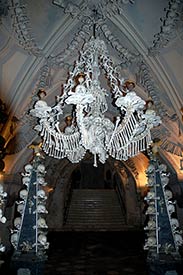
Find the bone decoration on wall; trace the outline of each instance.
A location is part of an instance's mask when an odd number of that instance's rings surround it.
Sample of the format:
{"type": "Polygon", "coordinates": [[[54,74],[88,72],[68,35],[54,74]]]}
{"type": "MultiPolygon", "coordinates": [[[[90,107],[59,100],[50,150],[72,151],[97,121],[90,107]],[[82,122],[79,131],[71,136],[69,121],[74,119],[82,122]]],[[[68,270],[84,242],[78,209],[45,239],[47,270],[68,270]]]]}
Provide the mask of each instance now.
{"type": "Polygon", "coordinates": [[[157,266],[163,266],[160,268],[164,268],[164,272],[170,268],[170,266],[172,270],[177,262],[180,263],[181,258],[179,249],[183,244],[182,233],[180,230],[179,224],[176,213],[176,202],[173,198],[172,192],[168,189],[169,178],[169,174],[167,170],[167,166],[159,161],[156,155],[150,155],[150,163],[146,171],[148,179],[148,186],[149,190],[145,199],[148,206],[146,212],[147,219],[146,224],[144,229],[146,233],[146,239],[144,247],[145,250],[148,250],[148,255],[147,260],[150,266],[157,269],[157,266]],[[169,263],[169,268],[167,264],[167,263],[169,263]]]}
{"type": "MultiPolygon", "coordinates": [[[[0,182],[0,227],[4,225],[2,224],[5,224],[7,219],[6,218],[4,215],[4,206],[7,195],[8,194],[4,191],[3,186],[0,182]]],[[[5,246],[4,246],[1,234],[1,231],[0,234],[0,252],[5,252],[5,246]]]]}
{"type": "Polygon", "coordinates": [[[48,212],[46,209],[46,202],[47,196],[44,188],[47,184],[45,180],[45,175],[46,171],[40,153],[36,153],[31,163],[26,164],[24,168],[25,171],[22,174],[22,180],[23,186],[19,193],[19,198],[16,202],[16,210],[17,216],[14,220],[14,226],[11,233],[11,242],[14,248],[14,256],[21,255],[33,255],[39,257],[46,258],[46,251],[49,247],[49,243],[47,241],[47,229],[48,227],[45,219],[48,212]]]}
{"type": "Polygon", "coordinates": [[[64,86],[62,95],[57,97],[57,103],[52,107],[48,106],[46,102],[41,98],[35,103],[34,108],[30,110],[30,114],[38,118],[38,124],[35,128],[41,135],[43,144],[42,148],[45,153],[55,158],[61,159],[66,157],[73,163],[79,162],[85,155],[87,150],[94,155],[94,166],[97,166],[97,160],[104,164],[109,155],[118,160],[125,160],[138,154],[139,152],[144,151],[148,148],[151,142],[151,135],[150,130],[161,123],[160,117],[155,114],[152,104],[148,104],[133,91],[135,84],[124,80],[116,71],[112,61],[110,58],[104,41],[92,37],[84,46],[79,59],[69,77],[68,81],[64,86]],[[106,97],[110,95],[109,91],[101,87],[100,78],[101,70],[107,79],[108,88],[111,92],[111,103],[117,110],[119,114],[111,119],[107,118],[108,105],[106,97]],[[60,128],[60,118],[66,105],[72,105],[73,107],[69,122],[63,131],[60,128]]]}

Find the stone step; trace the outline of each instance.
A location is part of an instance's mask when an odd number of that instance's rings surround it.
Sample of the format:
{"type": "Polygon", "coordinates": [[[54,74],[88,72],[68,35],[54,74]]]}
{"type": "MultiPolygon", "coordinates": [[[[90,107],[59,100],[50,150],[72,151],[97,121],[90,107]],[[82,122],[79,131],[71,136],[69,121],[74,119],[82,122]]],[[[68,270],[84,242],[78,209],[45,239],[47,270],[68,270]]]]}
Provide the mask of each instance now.
{"type": "Polygon", "coordinates": [[[76,189],[78,190],[73,190],[70,207],[69,209],[67,221],[64,227],[64,230],[88,231],[90,230],[95,231],[119,231],[124,229],[125,225],[125,218],[122,213],[121,207],[115,190],[90,189],[76,189]]]}

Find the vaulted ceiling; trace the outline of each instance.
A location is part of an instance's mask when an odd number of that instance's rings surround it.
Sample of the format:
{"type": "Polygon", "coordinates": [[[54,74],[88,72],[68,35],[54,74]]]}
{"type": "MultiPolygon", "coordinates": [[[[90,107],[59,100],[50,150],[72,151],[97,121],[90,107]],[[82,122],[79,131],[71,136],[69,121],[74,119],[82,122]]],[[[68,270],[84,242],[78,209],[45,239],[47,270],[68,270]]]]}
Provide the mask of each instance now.
{"type": "MultiPolygon", "coordinates": [[[[1,129],[1,134],[5,137],[9,152],[5,159],[6,163],[5,172],[10,173],[18,173],[30,158],[32,153],[28,146],[34,141],[38,139],[37,134],[33,129],[36,121],[29,115],[29,111],[38,99],[37,93],[41,88],[45,89],[47,95],[45,100],[50,104],[55,104],[55,95],[60,95],[62,85],[66,82],[69,72],[73,67],[74,62],[78,57],[83,44],[94,34],[94,25],[96,36],[104,40],[108,48],[111,57],[122,78],[131,80],[136,83],[135,92],[145,100],[151,97],[154,103],[156,112],[162,118],[162,124],[152,131],[152,138],[158,137],[162,141],[160,151],[161,155],[181,180],[183,176],[180,169],[180,160],[183,148],[183,94],[182,90],[183,84],[182,70],[183,64],[183,2],[178,0],[103,0],[99,1],[95,0],[53,0],[14,0],[8,1],[0,0],[0,12],[1,16],[0,27],[0,98],[6,105],[9,116],[8,120],[1,129]]],[[[68,115],[70,110],[66,109],[63,118],[68,115]]]]}

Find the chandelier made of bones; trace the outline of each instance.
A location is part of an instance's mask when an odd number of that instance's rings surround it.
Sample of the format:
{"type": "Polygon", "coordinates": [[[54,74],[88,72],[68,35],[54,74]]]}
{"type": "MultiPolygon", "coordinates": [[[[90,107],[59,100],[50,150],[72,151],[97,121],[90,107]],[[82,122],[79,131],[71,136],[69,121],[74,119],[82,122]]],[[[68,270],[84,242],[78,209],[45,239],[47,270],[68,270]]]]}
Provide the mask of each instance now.
{"type": "Polygon", "coordinates": [[[42,138],[42,148],[45,153],[55,158],[62,159],[66,157],[73,163],[77,163],[82,160],[86,153],[88,151],[94,155],[94,166],[97,166],[97,160],[104,164],[106,159],[110,156],[118,160],[125,160],[138,154],[139,152],[147,149],[151,142],[151,135],[150,131],[154,126],[158,126],[161,121],[151,106],[147,106],[146,102],[139,97],[133,90],[127,88],[124,84],[124,80],[121,80],[110,58],[104,41],[92,37],[89,42],[85,43],[79,59],[70,75],[68,81],[63,87],[63,91],[62,95],[57,97],[57,103],[52,107],[48,106],[46,102],[42,99],[37,101],[30,113],[34,116],[38,118],[38,124],[35,128],[40,134],[42,138]],[[106,116],[108,108],[108,104],[106,98],[109,92],[105,89],[101,87],[100,75],[103,71],[111,92],[112,103],[118,111],[118,115],[112,121],[106,116]],[[70,121],[62,132],[60,128],[60,118],[66,105],[73,105],[73,110],[70,117],[70,121]]]}

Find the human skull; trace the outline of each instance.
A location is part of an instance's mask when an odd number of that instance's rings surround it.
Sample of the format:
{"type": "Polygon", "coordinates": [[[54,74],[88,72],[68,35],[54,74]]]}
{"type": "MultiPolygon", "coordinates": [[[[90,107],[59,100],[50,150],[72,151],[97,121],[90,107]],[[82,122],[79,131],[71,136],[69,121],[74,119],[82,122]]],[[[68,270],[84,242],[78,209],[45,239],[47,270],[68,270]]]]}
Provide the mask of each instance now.
{"type": "Polygon", "coordinates": [[[181,246],[183,243],[183,239],[181,235],[177,233],[174,235],[174,237],[176,246],[181,246]]]}
{"type": "Polygon", "coordinates": [[[154,230],[156,227],[156,222],[153,220],[149,220],[147,226],[143,229],[146,230],[154,230]]]}
{"type": "Polygon", "coordinates": [[[43,234],[39,234],[38,238],[38,242],[46,249],[48,249],[49,245],[49,243],[47,241],[47,237],[43,234]]]}
{"type": "Polygon", "coordinates": [[[0,245],[0,252],[5,252],[5,247],[1,242],[0,245]]]}
{"type": "Polygon", "coordinates": [[[0,184],[0,197],[4,197],[3,198],[7,197],[7,193],[5,192],[4,191],[3,186],[4,185],[0,184]]]}
{"type": "Polygon", "coordinates": [[[156,210],[154,206],[153,205],[149,205],[151,206],[148,206],[148,208],[146,212],[146,214],[155,214],[156,212],[156,210]]]}
{"type": "Polygon", "coordinates": [[[5,216],[3,216],[3,212],[1,208],[0,210],[0,222],[2,223],[6,223],[6,219],[7,220],[5,216]]]}
{"type": "Polygon", "coordinates": [[[148,181],[147,185],[149,186],[153,186],[155,183],[155,181],[154,177],[148,177],[148,181]]]}
{"type": "Polygon", "coordinates": [[[26,189],[22,189],[20,192],[20,198],[24,200],[26,200],[26,199],[28,195],[28,191],[26,189]]]}
{"type": "Polygon", "coordinates": [[[149,191],[146,197],[144,198],[147,200],[155,199],[155,192],[153,191],[149,191]]]}
{"type": "Polygon", "coordinates": [[[25,175],[22,179],[22,183],[28,187],[30,183],[30,177],[26,176],[25,175]]]}
{"type": "Polygon", "coordinates": [[[34,167],[30,164],[26,164],[28,165],[25,165],[24,170],[25,168],[26,175],[29,175],[30,176],[32,172],[33,168],[34,167]]]}
{"type": "Polygon", "coordinates": [[[45,166],[43,164],[39,164],[37,167],[37,171],[42,174],[45,174],[46,170],[45,172],[45,166]]]}
{"type": "Polygon", "coordinates": [[[22,204],[18,204],[17,209],[17,211],[21,214],[23,214],[24,209],[24,205],[22,204]]]}
{"type": "Polygon", "coordinates": [[[166,176],[161,176],[161,181],[164,188],[168,183],[169,181],[169,178],[166,176]]]}
{"type": "Polygon", "coordinates": [[[155,247],[157,245],[156,240],[156,238],[151,236],[151,237],[148,238],[145,244],[144,248],[145,250],[150,248],[151,247],[155,247]]]}
{"type": "Polygon", "coordinates": [[[170,215],[175,212],[175,206],[172,204],[168,204],[167,208],[170,214],[170,215]]]}
{"type": "Polygon", "coordinates": [[[14,221],[14,224],[15,228],[20,229],[21,225],[21,218],[20,217],[16,217],[14,221]]]}
{"type": "Polygon", "coordinates": [[[164,164],[160,164],[159,167],[159,171],[162,172],[166,172],[167,170],[167,166],[164,164]]]}
{"type": "Polygon", "coordinates": [[[167,200],[174,198],[173,197],[172,192],[169,190],[165,190],[165,196],[167,200]]]}
{"type": "Polygon", "coordinates": [[[10,238],[10,240],[15,249],[17,248],[18,240],[18,233],[13,233],[10,238]]]}
{"type": "Polygon", "coordinates": [[[47,214],[49,212],[47,211],[45,206],[41,204],[40,203],[37,207],[37,212],[39,213],[43,213],[47,214]]]}
{"type": "Polygon", "coordinates": [[[44,218],[39,218],[37,222],[38,228],[48,228],[48,227],[44,218]]]}
{"type": "Polygon", "coordinates": [[[41,186],[46,186],[47,184],[48,183],[44,181],[46,180],[42,177],[38,177],[37,180],[38,184],[43,185],[41,186]]]}
{"type": "Polygon", "coordinates": [[[37,196],[38,198],[46,200],[44,199],[48,199],[47,198],[46,194],[44,190],[40,189],[39,191],[38,189],[37,196]]]}
{"type": "Polygon", "coordinates": [[[155,166],[152,164],[150,164],[146,170],[145,172],[148,174],[150,174],[154,172],[155,170],[155,166]]]}
{"type": "Polygon", "coordinates": [[[175,230],[179,227],[179,223],[177,219],[175,218],[171,218],[170,220],[172,228],[173,231],[177,231],[175,230]]]}

